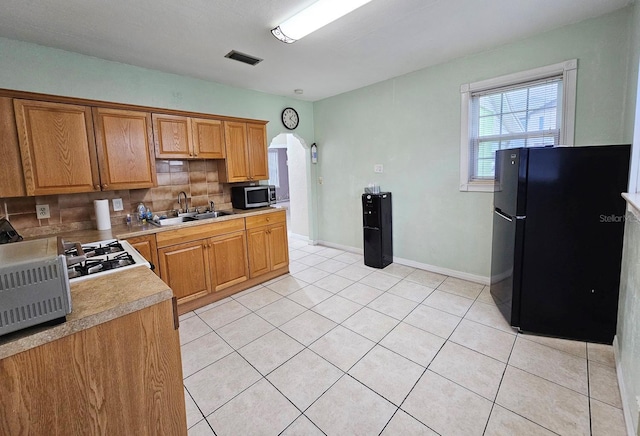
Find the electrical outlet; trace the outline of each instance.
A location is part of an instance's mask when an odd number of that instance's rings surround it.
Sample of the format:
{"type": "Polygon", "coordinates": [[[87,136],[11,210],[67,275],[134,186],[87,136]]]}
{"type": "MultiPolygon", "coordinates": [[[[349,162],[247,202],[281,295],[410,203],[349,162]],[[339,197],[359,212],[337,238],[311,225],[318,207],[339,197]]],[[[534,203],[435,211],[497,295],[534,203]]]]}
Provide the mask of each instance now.
{"type": "Polygon", "coordinates": [[[319,177],[318,178],[318,184],[322,185],[323,183],[323,177],[321,176],[319,177]]]}
{"type": "Polygon", "coordinates": [[[47,204],[44,204],[40,205],[36,205],[36,210],[37,218],[40,219],[46,219],[50,218],[50,212],[49,205],[47,204]]]}
{"type": "Polygon", "coordinates": [[[383,165],[381,164],[377,164],[375,165],[374,166],[374,172],[377,173],[383,173],[383,165]]]}
{"type": "Polygon", "coordinates": [[[121,198],[116,198],[112,200],[113,208],[114,211],[122,211],[123,209],[123,202],[121,198]]]}

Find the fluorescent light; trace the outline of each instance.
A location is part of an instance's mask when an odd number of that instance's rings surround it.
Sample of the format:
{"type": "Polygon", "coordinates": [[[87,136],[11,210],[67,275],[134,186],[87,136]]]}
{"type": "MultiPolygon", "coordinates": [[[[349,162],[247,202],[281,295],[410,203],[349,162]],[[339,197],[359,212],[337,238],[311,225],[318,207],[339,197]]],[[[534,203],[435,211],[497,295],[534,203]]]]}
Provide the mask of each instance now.
{"type": "Polygon", "coordinates": [[[272,34],[281,41],[287,43],[292,43],[362,6],[372,0],[320,0],[288,19],[272,30],[272,34]]]}

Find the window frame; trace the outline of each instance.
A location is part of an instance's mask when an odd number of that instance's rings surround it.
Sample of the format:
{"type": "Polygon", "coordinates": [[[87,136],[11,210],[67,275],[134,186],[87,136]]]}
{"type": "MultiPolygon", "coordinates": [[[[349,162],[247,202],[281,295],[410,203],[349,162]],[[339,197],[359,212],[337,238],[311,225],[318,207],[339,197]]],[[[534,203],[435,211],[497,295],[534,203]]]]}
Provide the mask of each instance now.
{"type": "Polygon", "coordinates": [[[560,145],[573,146],[574,142],[577,73],[578,59],[572,59],[563,62],[481,81],[461,85],[460,89],[461,95],[461,127],[460,160],[460,191],[493,192],[495,182],[490,180],[484,181],[470,180],[470,163],[471,152],[470,135],[472,116],[471,100],[473,93],[506,87],[531,82],[555,75],[562,75],[563,86],[561,123],[560,130],[560,145]]]}

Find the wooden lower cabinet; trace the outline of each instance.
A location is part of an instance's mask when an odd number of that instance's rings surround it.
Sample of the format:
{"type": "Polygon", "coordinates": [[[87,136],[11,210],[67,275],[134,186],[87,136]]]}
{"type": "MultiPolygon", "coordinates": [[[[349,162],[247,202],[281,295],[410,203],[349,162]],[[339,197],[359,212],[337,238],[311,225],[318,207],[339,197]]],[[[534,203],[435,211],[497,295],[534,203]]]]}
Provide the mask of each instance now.
{"type": "Polygon", "coordinates": [[[185,301],[197,298],[206,295],[211,287],[211,283],[210,278],[211,274],[207,250],[208,240],[196,240],[198,241],[188,242],[159,249],[158,254],[162,279],[173,291],[175,296],[181,301],[185,301]]]}
{"type": "Polygon", "coordinates": [[[284,211],[280,211],[269,214],[255,216],[246,219],[249,260],[249,269],[251,278],[256,277],[269,272],[287,266],[289,261],[288,254],[288,243],[286,223],[286,216],[284,211]]]}
{"type": "Polygon", "coordinates": [[[0,402],[0,435],[177,435],[186,436],[187,432],[179,337],[174,324],[174,309],[171,299],[46,344],[0,360],[0,383],[3,387],[0,402]]]}
{"type": "Polygon", "coordinates": [[[246,238],[244,230],[231,234],[209,239],[209,250],[208,254],[211,270],[211,284],[212,292],[216,292],[245,281],[248,280],[249,275],[246,248],[246,238]]]}
{"type": "Polygon", "coordinates": [[[142,236],[130,238],[126,239],[144,258],[154,266],[154,271],[156,275],[160,276],[160,267],[158,257],[157,247],[155,235],[145,235],[147,236],[142,236]]]}
{"type": "Polygon", "coordinates": [[[171,246],[159,249],[158,251],[161,268],[161,277],[173,290],[180,303],[205,296],[210,293],[219,291],[247,280],[248,276],[248,267],[246,251],[246,239],[244,230],[232,233],[171,246]]]}

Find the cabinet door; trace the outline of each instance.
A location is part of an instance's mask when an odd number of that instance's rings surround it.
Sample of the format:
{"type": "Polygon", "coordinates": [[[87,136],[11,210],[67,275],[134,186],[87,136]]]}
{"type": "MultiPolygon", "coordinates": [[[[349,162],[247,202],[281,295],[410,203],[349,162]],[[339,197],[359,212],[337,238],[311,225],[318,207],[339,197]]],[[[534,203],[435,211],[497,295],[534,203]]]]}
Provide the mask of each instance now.
{"type": "Polygon", "coordinates": [[[249,174],[251,180],[268,180],[269,178],[268,159],[266,139],[266,126],[263,124],[257,124],[247,123],[247,145],[249,157],[249,163],[250,167],[249,174]]]}
{"type": "Polygon", "coordinates": [[[177,298],[186,301],[206,295],[210,287],[210,272],[207,254],[206,241],[197,241],[168,247],[158,250],[158,255],[161,267],[160,270],[163,281],[169,285],[177,298]]]}
{"type": "Polygon", "coordinates": [[[224,129],[223,122],[218,120],[191,118],[192,135],[194,152],[194,157],[205,159],[225,159],[224,129]]]}
{"type": "Polygon", "coordinates": [[[269,239],[269,249],[271,268],[273,270],[287,266],[289,262],[288,255],[288,245],[286,223],[282,223],[280,224],[275,224],[270,226],[268,231],[269,239]]]}
{"type": "Polygon", "coordinates": [[[157,275],[161,275],[160,272],[160,267],[158,259],[157,246],[156,242],[155,235],[149,235],[145,236],[142,236],[126,239],[141,255],[155,267],[154,271],[157,275]]]}
{"type": "Polygon", "coordinates": [[[153,126],[153,132],[155,144],[155,152],[156,158],[167,158],[172,159],[185,158],[189,158],[193,156],[193,151],[191,147],[189,117],[157,114],[152,114],[153,126]]]}
{"type": "Polygon", "coordinates": [[[15,99],[14,104],[27,195],[44,195],[65,193],[88,192],[100,189],[94,134],[90,107],[84,106],[15,99]]]}
{"type": "Polygon", "coordinates": [[[270,266],[268,240],[267,227],[261,227],[247,230],[247,242],[249,262],[249,269],[250,277],[253,278],[266,273],[270,271],[270,266]]]}
{"type": "Polygon", "coordinates": [[[226,159],[225,165],[226,173],[223,177],[224,181],[229,182],[249,181],[249,166],[247,144],[247,140],[246,123],[236,122],[224,122],[225,130],[225,137],[226,159]]]}
{"type": "Polygon", "coordinates": [[[179,335],[174,326],[173,306],[170,299],[151,306],[0,360],[0,373],[3,379],[0,400],[0,434],[5,435],[162,435],[187,435],[179,335]]]}
{"type": "Polygon", "coordinates": [[[26,195],[26,191],[24,181],[24,176],[20,153],[20,149],[12,99],[7,97],[0,97],[0,152],[3,162],[0,166],[0,198],[13,197],[21,197],[26,195]]]}
{"type": "Polygon", "coordinates": [[[97,150],[100,172],[101,186],[103,190],[133,189],[153,187],[157,185],[155,167],[155,161],[152,146],[151,114],[143,112],[98,108],[93,108],[93,117],[95,125],[97,150]]]}
{"type": "Polygon", "coordinates": [[[247,280],[249,275],[246,250],[246,238],[244,230],[230,234],[209,239],[209,261],[211,266],[212,276],[212,288],[214,292],[219,291],[228,287],[247,280]]]}

